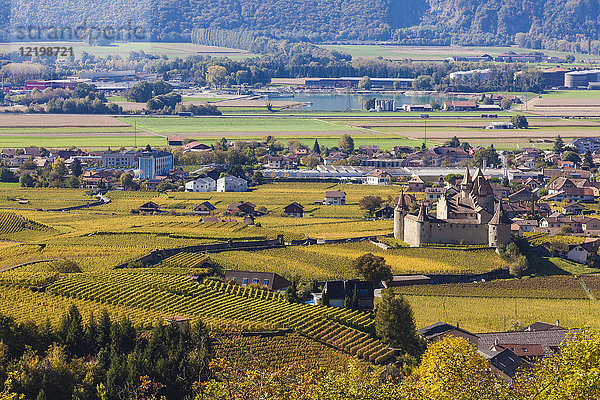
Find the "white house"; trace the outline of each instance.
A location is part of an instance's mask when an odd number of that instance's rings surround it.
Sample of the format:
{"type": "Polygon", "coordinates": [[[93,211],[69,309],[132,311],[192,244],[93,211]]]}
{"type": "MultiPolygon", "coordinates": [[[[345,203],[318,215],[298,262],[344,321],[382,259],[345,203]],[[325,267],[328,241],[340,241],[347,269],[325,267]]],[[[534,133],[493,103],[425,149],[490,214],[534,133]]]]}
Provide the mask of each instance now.
{"type": "Polygon", "coordinates": [[[369,185],[387,185],[391,183],[391,175],[381,170],[377,169],[370,172],[366,175],[365,183],[369,185]]]}
{"type": "Polygon", "coordinates": [[[325,205],[345,205],[345,199],[346,193],[342,191],[326,191],[324,202],[325,202],[325,205]]]}
{"type": "Polygon", "coordinates": [[[592,264],[597,256],[598,249],[600,242],[600,240],[594,240],[596,241],[586,242],[569,246],[569,250],[566,255],[566,258],[572,261],[582,264],[592,264]]]}
{"type": "Polygon", "coordinates": [[[199,178],[190,181],[185,184],[185,190],[188,192],[209,192],[217,190],[217,184],[215,180],[209,177],[199,178]]]}
{"type": "Polygon", "coordinates": [[[217,180],[216,188],[217,192],[247,192],[247,181],[241,178],[233,176],[228,175],[223,177],[222,177],[217,180]]]}

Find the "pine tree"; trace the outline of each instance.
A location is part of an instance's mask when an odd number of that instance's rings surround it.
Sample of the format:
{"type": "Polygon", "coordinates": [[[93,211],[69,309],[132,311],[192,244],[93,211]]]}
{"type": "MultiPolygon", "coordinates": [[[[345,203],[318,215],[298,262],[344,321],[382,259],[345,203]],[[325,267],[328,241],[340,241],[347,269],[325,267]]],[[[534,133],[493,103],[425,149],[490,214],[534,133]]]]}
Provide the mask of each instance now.
{"type": "Polygon", "coordinates": [[[565,150],[564,145],[564,143],[560,135],[558,135],[554,143],[553,151],[558,154],[560,154],[565,150]]]}
{"type": "Polygon", "coordinates": [[[321,150],[320,152],[320,147],[317,139],[315,139],[315,142],[313,148],[313,153],[320,154],[321,150]]]}
{"type": "Polygon", "coordinates": [[[414,356],[418,356],[423,347],[417,336],[416,331],[415,323],[412,310],[408,301],[401,296],[396,296],[389,288],[383,291],[381,302],[377,306],[375,321],[375,328],[377,336],[385,343],[393,347],[397,347],[414,356]]]}
{"type": "Polygon", "coordinates": [[[65,345],[68,352],[72,355],[82,356],[85,352],[85,347],[84,332],[83,319],[78,309],[75,305],[71,305],[66,315],[62,319],[58,331],[58,336],[65,345]]]}

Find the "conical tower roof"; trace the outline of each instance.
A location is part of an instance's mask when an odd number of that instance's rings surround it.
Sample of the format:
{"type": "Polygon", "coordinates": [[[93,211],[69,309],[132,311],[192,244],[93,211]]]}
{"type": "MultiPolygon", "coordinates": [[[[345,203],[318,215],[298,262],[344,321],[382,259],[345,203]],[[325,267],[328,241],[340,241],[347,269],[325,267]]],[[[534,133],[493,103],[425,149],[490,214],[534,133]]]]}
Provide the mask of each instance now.
{"type": "Polygon", "coordinates": [[[462,183],[463,185],[467,185],[472,183],[472,180],[469,169],[467,166],[466,170],[462,183]]]}
{"type": "Polygon", "coordinates": [[[489,222],[489,224],[495,225],[506,224],[511,224],[512,222],[508,217],[503,210],[502,203],[503,202],[499,202],[495,212],[492,218],[489,222]]]}
{"type": "Polygon", "coordinates": [[[404,194],[403,190],[402,190],[397,204],[396,205],[395,210],[408,210],[408,208],[405,201],[404,194]]]}
{"type": "Polygon", "coordinates": [[[427,213],[427,210],[424,203],[421,203],[420,210],[419,208],[419,213],[417,219],[418,222],[422,222],[429,221],[429,217],[427,213]]]}

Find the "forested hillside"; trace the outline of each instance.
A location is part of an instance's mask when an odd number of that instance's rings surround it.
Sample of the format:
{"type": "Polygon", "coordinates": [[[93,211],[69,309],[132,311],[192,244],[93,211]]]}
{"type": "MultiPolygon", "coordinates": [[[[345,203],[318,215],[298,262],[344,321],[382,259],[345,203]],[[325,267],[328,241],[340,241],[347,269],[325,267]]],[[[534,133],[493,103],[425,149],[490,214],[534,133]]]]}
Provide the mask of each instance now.
{"type": "Polygon", "coordinates": [[[62,0],[59,8],[56,2],[48,0],[13,0],[11,7],[0,7],[0,23],[9,19],[13,32],[16,26],[62,26],[66,24],[74,28],[83,22],[114,26],[130,22],[147,27],[151,34],[149,39],[167,41],[181,40],[188,41],[193,28],[215,28],[227,30],[250,31],[255,35],[322,42],[327,41],[393,41],[405,44],[448,44],[452,43],[495,44],[516,43],[533,47],[546,46],[549,40],[573,40],[576,34],[598,39],[600,7],[597,0],[321,0],[182,0],[174,2],[170,0],[137,0],[133,2],[118,0],[62,0]]]}

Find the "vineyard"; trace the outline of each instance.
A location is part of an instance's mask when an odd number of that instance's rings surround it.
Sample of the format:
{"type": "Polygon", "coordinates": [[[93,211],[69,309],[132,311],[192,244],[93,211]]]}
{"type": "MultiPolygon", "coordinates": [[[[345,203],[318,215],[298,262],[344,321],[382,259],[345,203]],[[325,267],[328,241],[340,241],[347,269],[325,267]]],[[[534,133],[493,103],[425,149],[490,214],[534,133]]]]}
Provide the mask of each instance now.
{"type": "Polygon", "coordinates": [[[504,268],[505,264],[493,250],[479,250],[467,252],[443,249],[405,248],[385,251],[367,241],[359,243],[289,247],[281,249],[264,250],[252,253],[252,257],[248,257],[247,252],[237,251],[211,255],[212,260],[225,269],[268,271],[275,272],[289,279],[299,278],[307,281],[313,279],[325,280],[330,279],[345,279],[356,278],[356,274],[351,267],[352,260],[368,252],[384,257],[391,267],[394,274],[418,273],[474,273],[487,272],[495,269],[504,268]]]}
{"type": "Polygon", "coordinates": [[[52,229],[47,226],[32,220],[27,219],[13,212],[5,211],[0,211],[0,236],[4,236],[15,233],[27,230],[48,231],[52,229]]]}
{"type": "Polygon", "coordinates": [[[215,339],[215,357],[224,359],[231,363],[242,365],[257,365],[262,368],[277,369],[294,365],[304,367],[333,369],[344,368],[351,357],[341,351],[335,350],[298,333],[291,332],[284,335],[265,335],[225,334],[217,335],[215,339]]]}
{"type": "Polygon", "coordinates": [[[406,295],[414,295],[448,297],[454,296],[461,297],[511,298],[552,299],[587,299],[586,293],[575,277],[571,276],[551,276],[549,277],[537,277],[518,279],[497,280],[479,283],[466,283],[431,285],[419,285],[394,288],[394,292],[406,295]]]}
{"type": "MultiPolygon", "coordinates": [[[[106,274],[74,274],[51,285],[46,291],[55,295],[106,304],[146,310],[153,315],[160,312],[163,316],[174,315],[186,316],[194,319],[201,318],[209,323],[214,329],[227,330],[236,327],[246,330],[259,330],[291,328],[321,342],[372,362],[381,363],[393,355],[393,351],[372,337],[373,322],[370,316],[357,311],[288,303],[279,295],[272,292],[221,283],[217,281],[208,281],[199,285],[191,279],[176,275],[123,270],[106,274]]],[[[147,317],[142,319],[143,324],[156,323],[147,317]]]]}

